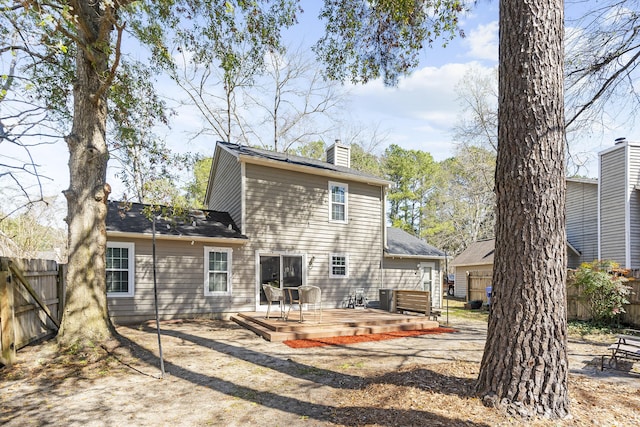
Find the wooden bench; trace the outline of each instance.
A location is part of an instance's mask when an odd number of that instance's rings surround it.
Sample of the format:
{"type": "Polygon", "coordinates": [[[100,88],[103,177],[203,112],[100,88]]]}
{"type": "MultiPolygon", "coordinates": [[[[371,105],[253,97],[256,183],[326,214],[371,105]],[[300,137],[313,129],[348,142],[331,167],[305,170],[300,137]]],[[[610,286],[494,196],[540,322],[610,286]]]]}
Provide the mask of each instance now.
{"type": "Polygon", "coordinates": [[[427,316],[431,316],[431,307],[430,294],[428,291],[410,290],[394,290],[395,304],[395,311],[405,311],[421,313],[427,316]]]}
{"type": "MultiPolygon", "coordinates": [[[[618,335],[616,343],[610,345],[608,349],[612,351],[611,360],[617,365],[619,357],[632,360],[640,360],[640,336],[622,335],[618,335]]],[[[601,370],[603,369],[605,356],[603,354],[601,362],[601,370]]]]}

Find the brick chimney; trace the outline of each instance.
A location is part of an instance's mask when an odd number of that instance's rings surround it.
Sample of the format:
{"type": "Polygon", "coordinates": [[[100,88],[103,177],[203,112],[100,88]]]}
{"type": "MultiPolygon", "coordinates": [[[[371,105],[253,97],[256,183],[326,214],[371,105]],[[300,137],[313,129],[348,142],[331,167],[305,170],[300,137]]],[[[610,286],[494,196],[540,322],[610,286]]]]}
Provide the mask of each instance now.
{"type": "Polygon", "coordinates": [[[326,152],[326,158],[328,163],[333,164],[339,166],[350,167],[350,146],[342,144],[340,140],[336,139],[334,144],[329,147],[326,152]]]}

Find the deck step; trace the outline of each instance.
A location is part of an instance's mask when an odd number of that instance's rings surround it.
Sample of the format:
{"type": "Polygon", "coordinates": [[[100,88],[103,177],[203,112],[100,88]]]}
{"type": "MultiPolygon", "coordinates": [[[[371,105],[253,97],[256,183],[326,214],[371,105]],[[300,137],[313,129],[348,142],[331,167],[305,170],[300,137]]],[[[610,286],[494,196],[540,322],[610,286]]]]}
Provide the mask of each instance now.
{"type": "Polygon", "coordinates": [[[231,316],[231,320],[261,336],[268,341],[279,342],[287,340],[304,339],[314,339],[341,336],[349,336],[391,332],[407,330],[432,329],[439,327],[438,322],[430,320],[426,317],[416,316],[407,316],[403,319],[381,315],[379,320],[372,319],[360,321],[352,321],[347,314],[345,317],[334,316],[328,321],[321,324],[310,322],[299,323],[295,321],[286,322],[280,319],[264,319],[264,314],[250,313],[240,313],[231,316]]]}
{"type": "Polygon", "coordinates": [[[278,332],[271,329],[267,328],[260,324],[244,317],[241,317],[236,315],[232,315],[229,319],[241,326],[261,336],[268,341],[279,342],[283,341],[288,339],[289,334],[285,332],[278,332]]]}

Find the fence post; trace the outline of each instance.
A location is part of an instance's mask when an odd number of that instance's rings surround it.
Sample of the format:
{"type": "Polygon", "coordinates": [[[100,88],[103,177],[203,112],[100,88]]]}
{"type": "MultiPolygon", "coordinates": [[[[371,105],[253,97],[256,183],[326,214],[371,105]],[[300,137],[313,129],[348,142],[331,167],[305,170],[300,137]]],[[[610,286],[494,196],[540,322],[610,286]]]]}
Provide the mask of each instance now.
{"type": "Polygon", "coordinates": [[[1,338],[2,362],[6,365],[10,366],[15,362],[16,356],[15,340],[14,321],[14,301],[12,277],[3,258],[0,268],[0,321],[1,329],[0,334],[1,338]]]}
{"type": "Polygon", "coordinates": [[[466,298],[466,302],[468,302],[471,300],[470,296],[471,288],[472,290],[471,281],[471,275],[469,271],[466,271],[467,287],[466,298]]]}
{"type": "Polygon", "coordinates": [[[57,280],[57,287],[58,305],[58,309],[57,318],[61,323],[63,314],[65,301],[65,268],[66,264],[62,264],[56,263],[58,271],[57,280]]]}

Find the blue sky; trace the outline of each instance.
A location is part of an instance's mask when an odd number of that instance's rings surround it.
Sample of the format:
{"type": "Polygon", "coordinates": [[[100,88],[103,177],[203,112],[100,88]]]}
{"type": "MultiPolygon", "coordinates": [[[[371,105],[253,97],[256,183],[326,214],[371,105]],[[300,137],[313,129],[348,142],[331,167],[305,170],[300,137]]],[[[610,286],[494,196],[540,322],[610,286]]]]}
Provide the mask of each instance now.
{"type": "MultiPolygon", "coordinates": [[[[485,1],[460,21],[467,37],[453,39],[446,48],[441,46],[441,40],[437,40],[433,47],[424,49],[421,53],[421,66],[409,76],[402,79],[397,87],[385,87],[380,80],[363,85],[350,86],[351,100],[349,111],[354,120],[378,126],[388,132],[386,145],[394,143],[408,149],[418,149],[429,152],[439,161],[452,155],[454,147],[451,136],[451,130],[460,109],[454,89],[469,67],[490,71],[497,66],[498,50],[498,1],[485,1]]],[[[294,39],[300,39],[311,44],[321,36],[323,29],[317,18],[320,2],[303,2],[304,15],[300,20],[301,25],[290,31],[294,39]]]]}
{"type": "MultiPolygon", "coordinates": [[[[480,0],[472,12],[460,21],[467,37],[454,39],[445,49],[437,43],[421,53],[421,66],[409,76],[402,79],[396,88],[385,87],[379,80],[363,85],[350,87],[351,100],[346,113],[352,121],[378,127],[387,133],[385,144],[380,150],[393,142],[407,149],[419,149],[431,153],[436,160],[442,160],[453,155],[455,147],[451,130],[460,113],[455,87],[470,67],[480,71],[489,71],[496,67],[498,54],[498,1],[480,0]]],[[[54,179],[45,183],[45,194],[59,194],[68,184],[67,156],[64,141],[52,147],[42,147],[34,154],[37,162],[42,165],[42,174],[54,179]]],[[[596,177],[597,152],[612,145],[615,138],[623,135],[632,140],[640,140],[640,131],[619,127],[611,130],[594,132],[592,137],[578,143],[578,151],[583,151],[591,160],[588,176],[596,177]]],[[[213,150],[214,138],[202,138],[186,144],[190,123],[197,124],[188,112],[177,117],[177,123],[166,136],[172,147],[178,151],[189,151],[211,156],[213,150]]],[[[303,1],[304,12],[297,27],[286,32],[287,40],[292,44],[313,44],[322,32],[322,27],[317,18],[320,1],[303,1]]],[[[112,175],[115,170],[111,166],[108,180],[114,189],[113,197],[118,198],[122,192],[122,187],[112,175]]]]}

